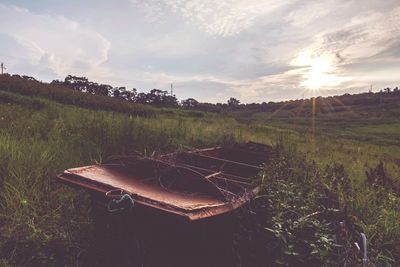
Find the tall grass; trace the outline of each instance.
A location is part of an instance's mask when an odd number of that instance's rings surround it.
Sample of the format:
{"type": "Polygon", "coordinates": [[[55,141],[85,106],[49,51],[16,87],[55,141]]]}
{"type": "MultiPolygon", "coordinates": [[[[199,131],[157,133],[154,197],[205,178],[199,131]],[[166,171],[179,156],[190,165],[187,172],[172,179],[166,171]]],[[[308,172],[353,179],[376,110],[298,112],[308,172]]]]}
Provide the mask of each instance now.
{"type": "MultiPolygon", "coordinates": [[[[303,215],[318,208],[317,199],[306,195],[298,179],[311,174],[310,169],[322,174],[318,176],[329,186],[329,170],[334,162],[342,164],[352,189],[341,201],[355,217],[355,221],[370,239],[373,249],[372,256],[374,260],[390,265],[400,258],[400,224],[399,198],[396,192],[382,188],[377,190],[365,184],[364,168],[376,166],[380,160],[384,161],[389,174],[394,178],[399,175],[398,147],[382,146],[344,139],[337,139],[321,135],[312,139],[310,135],[291,130],[280,129],[256,123],[239,123],[233,118],[212,114],[203,115],[169,111],[165,114],[159,113],[147,118],[126,114],[91,110],[60,104],[47,100],[5,93],[0,95],[0,256],[0,264],[16,266],[74,266],[87,249],[91,240],[90,201],[85,192],[69,189],[55,181],[55,175],[67,168],[100,162],[112,155],[130,154],[136,151],[148,155],[193,147],[205,147],[235,141],[246,141],[251,140],[266,143],[284,143],[287,148],[296,147],[292,150],[286,148],[288,155],[294,155],[284,161],[288,163],[270,169],[269,177],[275,177],[271,188],[289,187],[278,195],[270,190],[266,196],[277,202],[292,204],[291,209],[297,209],[287,192],[295,192],[296,201],[306,208],[303,215]],[[301,162],[309,162],[304,167],[301,162]]],[[[321,231],[329,236],[327,247],[332,245],[329,234],[321,224],[321,231]]],[[[276,234],[276,228],[256,230],[276,234]]],[[[289,253],[298,253],[295,246],[288,249],[289,253]]],[[[313,190],[313,184],[309,183],[306,188],[313,190]]],[[[339,188],[336,193],[343,195],[343,190],[339,188]]],[[[281,254],[277,262],[285,261],[281,254]]],[[[318,246],[318,240],[314,240],[312,244],[318,246]]],[[[327,258],[322,256],[319,262],[327,258]]],[[[280,206],[278,212],[285,208],[280,206]]]]}
{"type": "Polygon", "coordinates": [[[0,249],[0,258],[7,259],[8,263],[24,266],[56,265],[73,264],[85,248],[85,241],[90,231],[90,223],[88,216],[90,204],[85,194],[71,190],[57,183],[54,178],[56,174],[70,167],[99,162],[111,155],[129,154],[138,151],[146,155],[150,155],[155,152],[163,152],[190,146],[197,147],[220,144],[240,137],[240,130],[235,128],[234,121],[219,119],[215,124],[215,118],[194,118],[182,116],[178,117],[159,116],[150,118],[145,118],[109,112],[96,111],[61,105],[50,101],[33,99],[16,95],[14,101],[8,101],[0,106],[0,219],[1,234],[0,249]],[[41,105],[26,105],[39,100],[41,105]]]}

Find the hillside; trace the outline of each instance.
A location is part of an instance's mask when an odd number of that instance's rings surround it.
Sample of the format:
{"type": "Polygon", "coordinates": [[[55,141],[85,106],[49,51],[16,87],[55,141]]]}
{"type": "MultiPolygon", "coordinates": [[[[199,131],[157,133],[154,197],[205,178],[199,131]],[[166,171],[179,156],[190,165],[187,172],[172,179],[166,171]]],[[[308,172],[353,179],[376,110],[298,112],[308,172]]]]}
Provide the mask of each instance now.
{"type": "Polygon", "coordinates": [[[31,77],[26,76],[12,75],[5,74],[0,76],[0,90],[16,93],[28,96],[36,96],[46,98],[60,103],[74,105],[81,107],[93,109],[106,110],[119,112],[142,116],[152,116],[153,110],[140,104],[133,104],[123,100],[102,95],[97,95],[73,90],[62,85],[50,84],[40,82],[31,77]]]}
{"type": "MultiPolygon", "coordinates": [[[[281,108],[274,111],[254,111],[248,110],[232,111],[227,114],[244,123],[255,122],[283,129],[291,129],[300,132],[315,134],[329,135],[332,137],[339,137],[354,140],[371,142],[375,144],[399,145],[400,140],[398,136],[400,124],[398,119],[400,115],[400,98],[398,93],[379,93],[371,95],[371,103],[364,102],[356,104],[353,101],[344,101],[339,105],[334,106],[326,105],[327,101],[334,98],[317,98],[315,101],[309,100],[296,101],[297,108],[293,104],[281,103],[281,108]],[[385,96],[379,101],[381,94],[385,96]]],[[[359,101],[364,95],[364,94],[351,96],[359,101]]]]}
{"type": "Polygon", "coordinates": [[[129,90],[124,87],[115,87],[90,81],[86,78],[68,75],[64,81],[55,80],[50,83],[39,82],[34,77],[4,74],[0,76],[0,90],[13,92],[25,95],[41,96],[61,103],[76,105],[82,107],[109,110],[139,115],[150,115],[153,110],[148,106],[180,108],[187,110],[196,110],[208,112],[224,113],[225,112],[242,113],[243,117],[259,113],[265,114],[269,117],[290,117],[294,118],[303,117],[330,117],[334,114],[336,118],[353,117],[374,119],[387,118],[394,118],[400,114],[400,91],[397,87],[393,89],[387,88],[376,93],[374,92],[324,97],[277,102],[242,104],[236,98],[231,98],[225,103],[201,103],[191,97],[178,103],[175,95],[170,95],[167,91],[152,89],[149,93],[137,92],[135,88],[129,90]]]}

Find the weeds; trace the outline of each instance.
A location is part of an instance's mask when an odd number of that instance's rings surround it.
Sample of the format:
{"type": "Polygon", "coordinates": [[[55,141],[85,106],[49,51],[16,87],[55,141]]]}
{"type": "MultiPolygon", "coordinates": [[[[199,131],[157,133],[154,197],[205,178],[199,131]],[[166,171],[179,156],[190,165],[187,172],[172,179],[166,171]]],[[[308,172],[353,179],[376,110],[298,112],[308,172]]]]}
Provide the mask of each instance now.
{"type": "Polygon", "coordinates": [[[145,155],[185,148],[210,146],[237,141],[251,140],[266,143],[276,143],[276,156],[264,176],[262,193],[248,209],[239,214],[241,227],[238,229],[235,248],[238,265],[247,266],[283,265],[300,266],[331,266],[340,261],[341,250],[338,246],[337,233],[338,221],[345,221],[347,225],[352,226],[350,240],[355,239],[360,231],[365,232],[370,242],[370,255],[374,262],[392,267],[400,258],[400,210],[399,193],[384,186],[377,177],[382,177],[382,170],[372,168],[368,172],[375,187],[365,183],[365,166],[376,166],[380,160],[384,161],[384,172],[395,184],[398,171],[396,163],[397,147],[383,147],[346,140],[332,139],[322,136],[315,139],[316,149],[312,150],[308,136],[291,130],[284,130],[251,122],[240,124],[235,119],[212,114],[189,114],[179,111],[172,111],[168,114],[159,113],[147,118],[107,111],[96,111],[65,105],[42,99],[0,92],[0,121],[0,259],[0,266],[75,266],[87,249],[93,236],[89,199],[85,193],[67,188],[57,183],[53,177],[67,168],[99,162],[112,155],[124,155],[139,152],[145,155]]]}
{"type": "Polygon", "coordinates": [[[276,156],[268,167],[261,194],[256,199],[250,213],[246,210],[240,214],[242,220],[248,223],[240,230],[251,233],[247,240],[243,240],[244,233],[238,234],[238,254],[247,255],[248,258],[242,259],[241,266],[333,266],[338,262],[336,249],[338,245],[335,236],[335,225],[338,221],[332,217],[339,212],[339,206],[335,200],[333,206],[327,201],[321,201],[327,197],[323,187],[315,186],[316,181],[324,183],[314,162],[309,162],[302,156],[294,153],[293,148],[289,154],[284,150],[283,145],[278,145],[276,156]],[[250,251],[246,248],[250,247],[250,251]]]}

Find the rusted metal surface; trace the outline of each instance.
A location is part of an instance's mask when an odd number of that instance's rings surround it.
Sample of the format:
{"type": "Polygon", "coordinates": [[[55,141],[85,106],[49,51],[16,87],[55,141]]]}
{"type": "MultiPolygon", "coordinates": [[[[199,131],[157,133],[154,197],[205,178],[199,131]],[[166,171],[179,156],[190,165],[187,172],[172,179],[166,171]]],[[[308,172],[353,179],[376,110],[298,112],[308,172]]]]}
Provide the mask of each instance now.
{"type": "Polygon", "coordinates": [[[143,158],[138,156],[118,157],[101,164],[69,169],[57,176],[62,182],[83,188],[95,194],[106,201],[124,194],[129,194],[139,206],[157,211],[191,220],[202,219],[231,211],[241,206],[257,194],[259,187],[252,179],[263,169],[263,164],[267,163],[271,150],[269,146],[255,143],[247,143],[228,146],[168,154],[153,158],[143,158]]]}

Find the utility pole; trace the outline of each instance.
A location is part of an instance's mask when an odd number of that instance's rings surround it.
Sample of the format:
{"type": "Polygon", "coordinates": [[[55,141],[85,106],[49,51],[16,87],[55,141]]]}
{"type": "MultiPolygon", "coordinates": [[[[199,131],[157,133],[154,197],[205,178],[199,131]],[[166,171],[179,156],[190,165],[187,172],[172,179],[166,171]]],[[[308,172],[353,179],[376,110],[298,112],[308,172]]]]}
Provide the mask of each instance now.
{"type": "Polygon", "coordinates": [[[171,96],[173,96],[173,84],[171,82],[171,96]]]}
{"type": "Polygon", "coordinates": [[[0,64],[1,72],[1,74],[4,74],[4,71],[6,68],[3,62],[0,64]]]}

